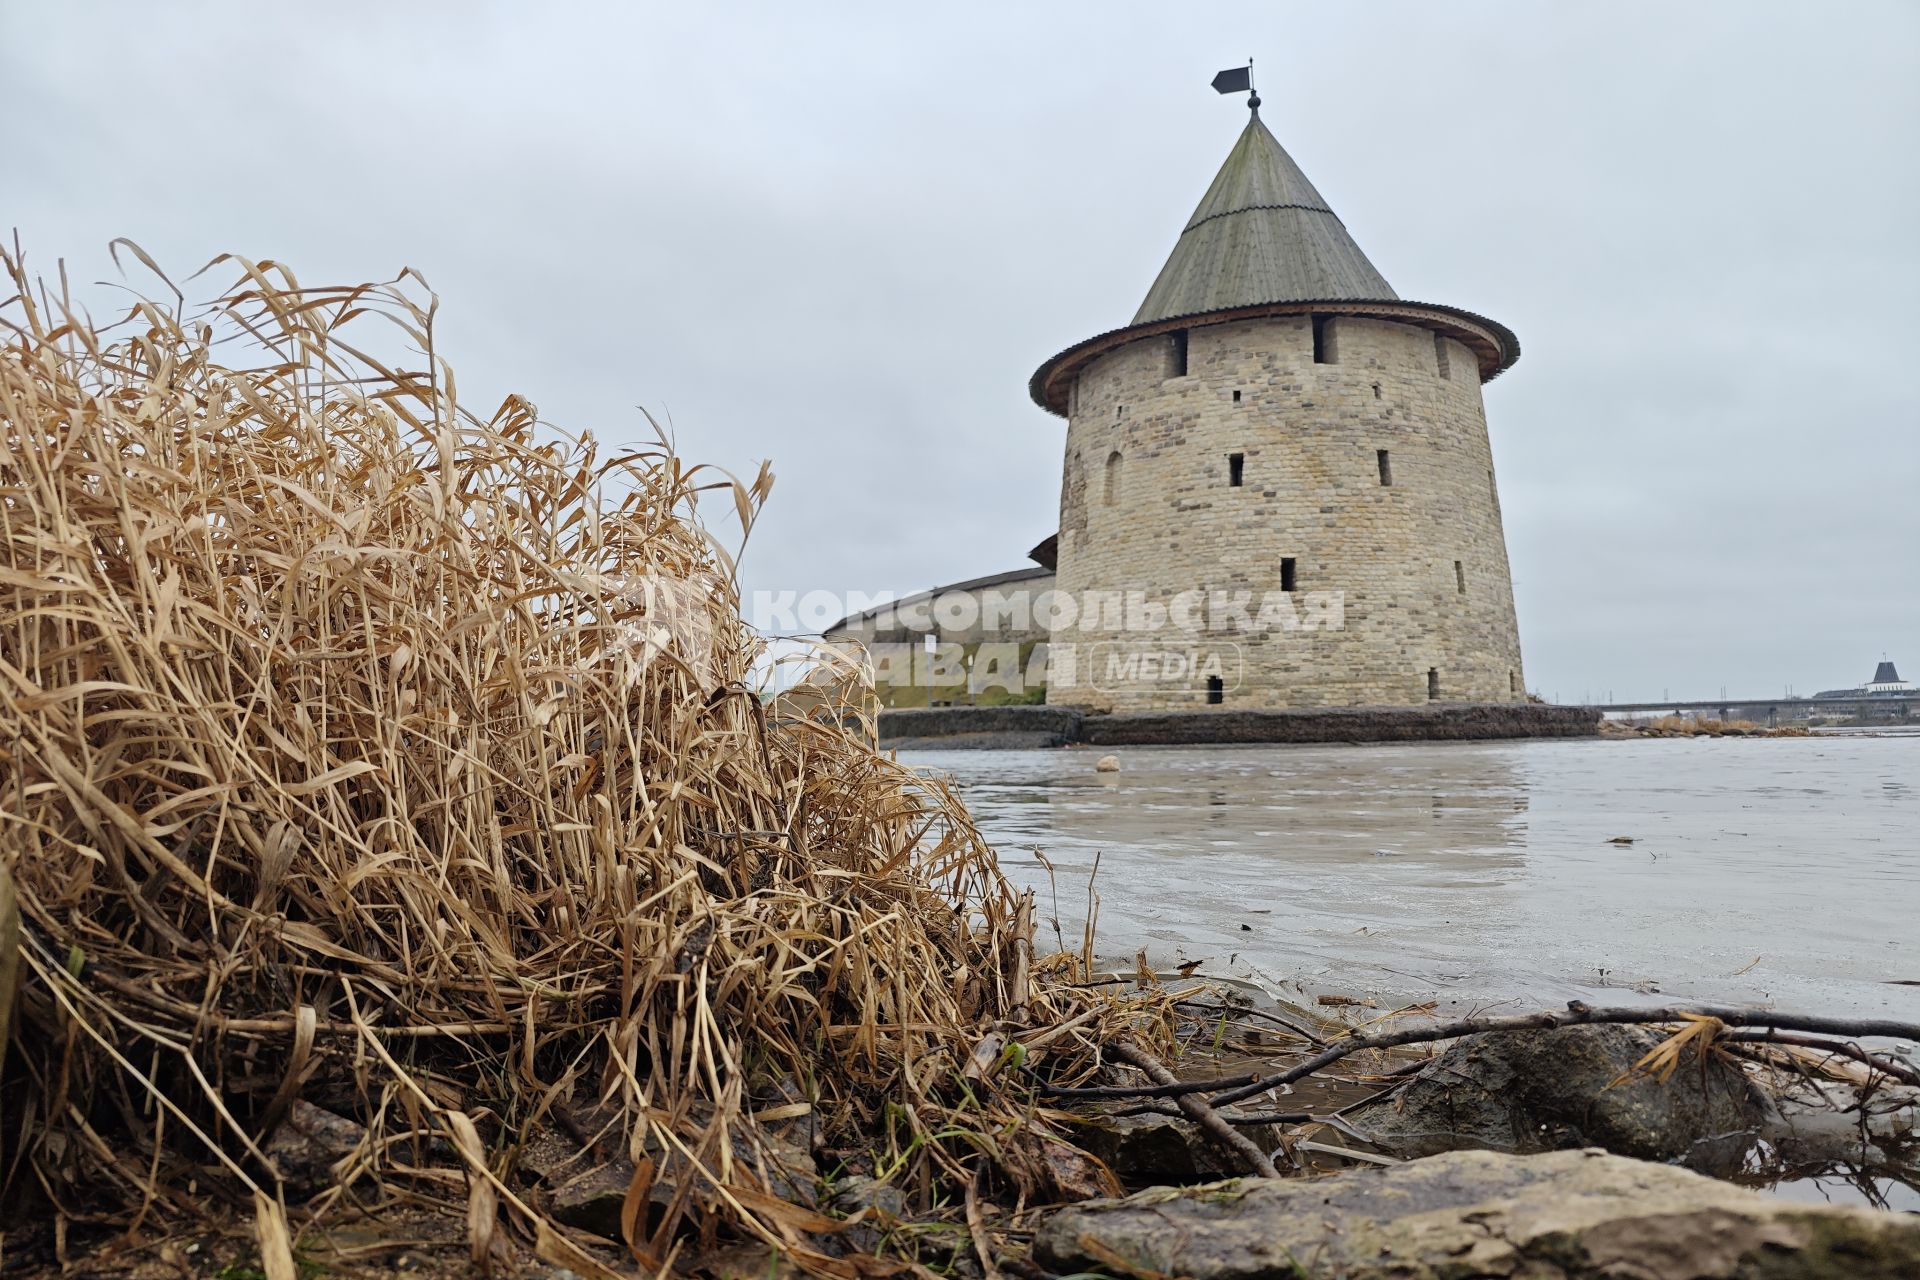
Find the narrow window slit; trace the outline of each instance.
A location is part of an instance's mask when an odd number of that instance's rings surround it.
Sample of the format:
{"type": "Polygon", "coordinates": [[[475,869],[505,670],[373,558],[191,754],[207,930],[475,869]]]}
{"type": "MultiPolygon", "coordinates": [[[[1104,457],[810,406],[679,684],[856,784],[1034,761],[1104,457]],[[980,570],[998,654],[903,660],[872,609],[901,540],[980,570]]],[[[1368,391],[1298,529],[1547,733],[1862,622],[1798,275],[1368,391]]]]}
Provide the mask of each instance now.
{"type": "Polygon", "coordinates": [[[1118,499],[1121,481],[1121,474],[1123,459],[1121,452],[1116,450],[1109,455],[1105,467],[1103,501],[1105,505],[1113,505],[1118,499]]]}
{"type": "Polygon", "coordinates": [[[1378,449],[1377,454],[1377,463],[1380,486],[1392,486],[1393,482],[1390,451],[1386,449],[1378,449]]]}
{"type": "Polygon", "coordinates": [[[1228,455],[1229,483],[1231,487],[1243,487],[1244,453],[1233,453],[1228,455]]]}
{"type": "Polygon", "coordinates": [[[1242,398],[1242,391],[1236,388],[1232,393],[1232,401],[1235,403],[1240,403],[1242,398]]]}
{"type": "Polygon", "coordinates": [[[1221,705],[1224,700],[1224,682],[1221,676],[1208,676],[1206,687],[1206,702],[1210,705],[1221,705]]]}
{"type": "Polygon", "coordinates": [[[1297,575],[1297,561],[1295,557],[1284,557],[1281,561],[1281,591],[1290,593],[1296,591],[1297,575]]]}
{"type": "Polygon", "coordinates": [[[1462,560],[1455,560],[1453,564],[1458,594],[1464,595],[1466,591],[1466,582],[1462,560]]]}
{"type": "Polygon", "coordinates": [[[1328,364],[1337,363],[1337,345],[1333,317],[1327,316],[1312,316],[1313,360],[1315,364],[1328,364]]]}
{"type": "Polygon", "coordinates": [[[1171,335],[1171,377],[1186,377],[1188,373],[1189,336],[1187,330],[1178,330],[1171,335]]]}
{"type": "Polygon", "coordinates": [[[1440,676],[1437,668],[1430,668],[1427,673],[1427,690],[1429,700],[1438,700],[1440,696],[1440,676]]]}

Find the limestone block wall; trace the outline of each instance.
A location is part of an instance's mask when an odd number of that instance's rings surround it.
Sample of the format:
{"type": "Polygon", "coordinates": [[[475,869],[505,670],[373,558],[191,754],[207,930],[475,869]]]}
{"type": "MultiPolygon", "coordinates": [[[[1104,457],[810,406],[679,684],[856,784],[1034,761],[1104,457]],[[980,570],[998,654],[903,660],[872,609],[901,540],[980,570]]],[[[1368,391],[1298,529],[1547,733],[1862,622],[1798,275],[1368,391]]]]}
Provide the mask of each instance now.
{"type": "Polygon", "coordinates": [[[1072,395],[1063,476],[1057,589],[1080,598],[1088,591],[1139,592],[1138,601],[1165,604],[1196,590],[1209,606],[1248,592],[1254,605],[1290,584],[1301,627],[1247,625],[1228,608],[1183,620],[1210,628],[1192,636],[1171,625],[1146,634],[1106,609],[1054,635],[1052,702],[1118,710],[1191,707],[1208,698],[1202,669],[1220,670],[1226,707],[1310,707],[1522,700],[1524,686],[1509,570],[1476,361],[1467,347],[1417,326],[1355,317],[1300,315],[1193,328],[1185,334],[1185,374],[1175,338],[1148,337],[1105,355],[1082,372],[1072,395]],[[1143,667],[1109,659],[1144,649],[1158,656],[1143,667]],[[1183,679],[1165,649],[1184,650],[1194,674],[1183,679]],[[1073,644],[1071,686],[1062,665],[1063,644],[1073,644]],[[1220,665],[1191,661],[1211,647],[1220,665]],[[1234,454],[1240,455],[1240,485],[1230,483],[1234,454]]]}

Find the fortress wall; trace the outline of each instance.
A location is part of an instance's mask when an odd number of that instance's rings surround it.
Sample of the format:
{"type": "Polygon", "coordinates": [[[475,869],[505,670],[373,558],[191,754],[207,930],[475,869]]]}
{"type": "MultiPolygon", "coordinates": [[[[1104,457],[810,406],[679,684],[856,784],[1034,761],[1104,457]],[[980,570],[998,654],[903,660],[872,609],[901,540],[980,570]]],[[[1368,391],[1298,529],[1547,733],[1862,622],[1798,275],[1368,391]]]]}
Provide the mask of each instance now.
{"type": "Polygon", "coordinates": [[[968,645],[986,642],[1026,643],[1047,641],[1049,634],[1034,610],[1034,603],[1056,586],[1054,574],[1039,573],[977,587],[952,586],[936,589],[941,608],[930,609],[924,595],[913,596],[848,619],[826,632],[824,639],[838,644],[921,643],[929,617],[934,621],[941,641],[968,645]]]}
{"type": "MultiPolygon", "coordinates": [[[[1195,328],[1188,335],[1186,376],[1174,376],[1175,346],[1165,337],[1141,339],[1092,363],[1075,388],[1063,480],[1058,588],[1136,590],[1161,603],[1192,589],[1263,593],[1281,590],[1283,558],[1294,559],[1296,606],[1341,593],[1345,625],[1322,630],[1235,628],[1196,637],[1226,662],[1224,705],[1252,708],[1422,704],[1429,701],[1428,670],[1437,670],[1439,702],[1515,701],[1522,683],[1516,620],[1476,364],[1468,348],[1416,326],[1344,316],[1321,320],[1326,363],[1315,363],[1314,321],[1298,315],[1195,328]],[[1231,487],[1229,454],[1243,455],[1241,487],[1231,487]],[[1378,450],[1388,450],[1392,485],[1380,484],[1378,450]],[[1442,349],[1451,378],[1439,374],[1442,349]]],[[[1205,680],[1169,681],[1102,670],[1102,659],[1147,638],[1099,619],[1055,638],[1052,701],[1122,710],[1190,707],[1205,702],[1205,680]],[[1074,643],[1075,687],[1062,686],[1061,644],[1074,643]]],[[[1185,636],[1163,631],[1153,636],[1190,652],[1185,636]]]]}

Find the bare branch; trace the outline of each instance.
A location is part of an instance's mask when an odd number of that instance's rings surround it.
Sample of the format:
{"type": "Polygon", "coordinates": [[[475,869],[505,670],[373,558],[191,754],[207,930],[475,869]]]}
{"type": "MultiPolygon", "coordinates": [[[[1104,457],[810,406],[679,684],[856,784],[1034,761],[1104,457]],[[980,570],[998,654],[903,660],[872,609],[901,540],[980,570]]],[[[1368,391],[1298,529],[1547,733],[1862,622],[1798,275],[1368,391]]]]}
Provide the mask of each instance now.
{"type": "MultiPolygon", "coordinates": [[[[1267,1154],[1249,1139],[1236,1131],[1206,1102],[1191,1093],[1176,1096],[1176,1105],[1224,1148],[1242,1157],[1260,1176],[1279,1177],[1278,1171],[1267,1154]]],[[[1112,1046],[1115,1055],[1144,1071],[1162,1085],[1179,1084],[1169,1069],[1150,1054],[1124,1038],[1112,1046]]]]}
{"type": "Polygon", "coordinates": [[[1672,1006],[1657,1008],[1593,1007],[1574,1000],[1563,1010],[1524,1015],[1471,1018],[1368,1035],[1351,1035],[1318,1054],[1286,1070],[1212,1097],[1213,1105],[1230,1104],[1309,1076],[1334,1062],[1358,1052],[1454,1038],[1470,1034],[1550,1029],[1573,1025],[1672,1023],[1690,1017],[1713,1017],[1730,1026],[1805,1031],[1847,1036],[1881,1036],[1920,1040],[1920,1025],[1895,1021],[1796,1014],[1748,1007],[1704,1006],[1672,1006]]]}
{"type": "Polygon", "coordinates": [[[1816,1050],[1849,1058],[1904,1084],[1920,1087],[1920,1073],[1892,1059],[1872,1054],[1854,1043],[1769,1030],[1759,1031],[1738,1031],[1729,1034],[1725,1039],[1745,1043],[1769,1043],[1816,1050]]]}

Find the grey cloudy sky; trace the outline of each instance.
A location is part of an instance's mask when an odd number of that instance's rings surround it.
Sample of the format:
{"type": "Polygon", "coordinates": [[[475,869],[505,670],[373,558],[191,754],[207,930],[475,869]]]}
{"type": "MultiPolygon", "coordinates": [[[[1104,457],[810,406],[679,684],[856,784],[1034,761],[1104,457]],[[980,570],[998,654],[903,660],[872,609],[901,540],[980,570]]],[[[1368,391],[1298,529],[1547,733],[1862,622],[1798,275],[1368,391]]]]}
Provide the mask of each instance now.
{"type": "Polygon", "coordinates": [[[0,3],[0,215],[44,270],[63,257],[79,279],[111,277],[106,242],[124,234],[182,275],[222,250],[288,261],[308,284],[422,271],[442,298],[441,340],[475,406],[523,391],[552,422],[622,441],[646,437],[642,404],[670,422],[683,453],[745,474],[770,457],[779,479],[746,563],[747,588],[907,590],[1015,566],[1055,522],[1064,424],[1028,402],[1025,379],[1052,352],[1128,320],[1245,119],[1243,100],[1210,93],[1212,73],[1254,55],[1268,122],[1401,295],[1473,309],[1516,328],[1526,354],[1487,394],[1530,683],[1552,697],[1797,690],[1856,684],[1885,652],[1920,677],[1920,306],[1920,7],[1910,3],[1302,4],[633,5],[0,3]]]}

